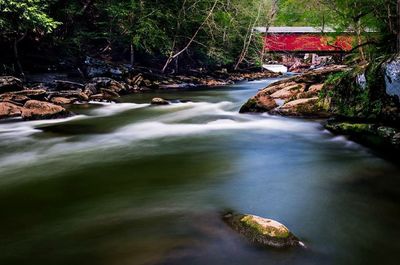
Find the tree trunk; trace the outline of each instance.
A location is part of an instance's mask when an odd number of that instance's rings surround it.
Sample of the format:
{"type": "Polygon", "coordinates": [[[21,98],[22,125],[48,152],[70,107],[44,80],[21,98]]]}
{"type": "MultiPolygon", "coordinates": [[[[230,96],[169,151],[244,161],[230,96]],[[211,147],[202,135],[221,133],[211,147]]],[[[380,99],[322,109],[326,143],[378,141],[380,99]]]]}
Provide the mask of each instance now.
{"type": "Polygon", "coordinates": [[[400,0],[397,0],[397,21],[396,26],[397,28],[396,32],[397,30],[397,40],[396,44],[397,43],[396,47],[397,49],[397,53],[399,53],[400,51],[400,0]]]}
{"type": "Polygon", "coordinates": [[[14,41],[13,48],[15,59],[18,69],[19,73],[23,80],[25,80],[25,76],[22,65],[20,61],[18,48],[18,44],[21,39],[17,39],[17,37],[14,41]]]}
{"type": "Polygon", "coordinates": [[[172,50],[170,54],[170,55],[162,69],[162,73],[164,73],[168,67],[171,62],[188,49],[195,40],[200,31],[204,26],[207,22],[213,13],[218,3],[218,0],[215,0],[213,5],[211,9],[209,11],[207,15],[204,20],[193,35],[184,48],[179,51],[175,54],[174,55],[172,50]]]}
{"type": "Polygon", "coordinates": [[[248,32],[244,41],[244,44],[241,53],[237,62],[235,66],[234,65],[234,70],[236,70],[238,69],[240,65],[246,57],[251,43],[253,38],[253,32],[254,28],[257,24],[259,20],[261,14],[263,3],[263,1],[261,0],[260,1],[257,14],[257,15],[255,18],[253,23],[250,23],[249,27],[248,32]]]}
{"type": "Polygon", "coordinates": [[[130,47],[130,60],[131,68],[133,68],[135,60],[134,49],[133,44],[131,44],[130,47]]]}

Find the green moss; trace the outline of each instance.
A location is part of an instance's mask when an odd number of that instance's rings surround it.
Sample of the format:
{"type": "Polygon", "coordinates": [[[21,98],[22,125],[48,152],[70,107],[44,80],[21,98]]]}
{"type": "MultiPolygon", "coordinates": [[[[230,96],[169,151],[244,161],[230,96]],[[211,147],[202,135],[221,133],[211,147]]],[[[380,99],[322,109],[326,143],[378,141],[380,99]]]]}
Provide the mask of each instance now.
{"type": "Polygon", "coordinates": [[[290,232],[286,229],[281,229],[271,226],[263,226],[258,223],[254,220],[252,216],[243,216],[240,220],[240,222],[244,224],[248,227],[256,231],[257,233],[270,236],[276,238],[283,238],[281,239],[287,238],[290,236],[290,232]]]}

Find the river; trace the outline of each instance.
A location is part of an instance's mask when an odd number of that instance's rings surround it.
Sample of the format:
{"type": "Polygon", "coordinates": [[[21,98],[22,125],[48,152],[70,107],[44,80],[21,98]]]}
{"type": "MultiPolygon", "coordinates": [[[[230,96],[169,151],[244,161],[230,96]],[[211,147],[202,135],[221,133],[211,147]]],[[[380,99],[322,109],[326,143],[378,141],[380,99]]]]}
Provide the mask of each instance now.
{"type": "Polygon", "coordinates": [[[79,115],[62,120],[25,122],[8,121],[0,123],[0,265],[54,265],[97,264],[112,265],[139,264],[215,265],[250,264],[254,265],[277,264],[398,264],[400,257],[400,171],[399,167],[378,157],[368,149],[325,131],[318,121],[283,118],[266,115],[242,115],[237,113],[241,104],[258,90],[274,80],[266,80],[238,84],[220,89],[138,94],[123,98],[121,104],[75,105],[72,110],[79,115]],[[272,250],[254,247],[220,220],[220,213],[224,208],[274,219],[285,224],[307,245],[307,249],[272,250]],[[150,99],[155,96],[191,101],[158,107],[149,106],[150,99]]]}

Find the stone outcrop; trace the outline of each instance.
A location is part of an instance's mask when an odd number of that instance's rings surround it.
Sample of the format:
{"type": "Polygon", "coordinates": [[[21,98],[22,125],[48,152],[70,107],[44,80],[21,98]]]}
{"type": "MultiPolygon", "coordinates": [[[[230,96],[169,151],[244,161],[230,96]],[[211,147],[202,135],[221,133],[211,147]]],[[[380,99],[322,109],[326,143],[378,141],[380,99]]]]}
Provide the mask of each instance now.
{"type": "Polygon", "coordinates": [[[228,213],[223,216],[224,221],[230,225],[234,230],[246,237],[249,241],[258,245],[269,247],[280,248],[284,248],[298,246],[304,246],[292,233],[287,227],[280,223],[274,220],[268,219],[253,215],[246,215],[240,214],[228,213]]]}
{"type": "Polygon", "coordinates": [[[320,101],[318,97],[324,87],[324,81],[332,74],[350,70],[345,66],[331,66],[325,68],[309,71],[301,75],[292,77],[281,81],[276,82],[261,90],[242,107],[240,111],[242,113],[255,112],[269,112],[267,113],[289,116],[316,117],[326,117],[330,115],[325,109],[325,105],[320,101]],[[282,101],[285,103],[280,105],[279,106],[278,101],[282,101]]]}
{"type": "Polygon", "coordinates": [[[349,137],[350,139],[373,148],[384,151],[392,149],[393,150],[400,151],[400,129],[393,127],[389,126],[385,126],[372,123],[351,122],[339,121],[332,120],[328,122],[324,127],[336,134],[345,135],[349,137]]]}
{"type": "Polygon", "coordinates": [[[49,119],[67,117],[70,113],[64,108],[60,106],[50,103],[42,101],[32,100],[26,102],[22,109],[22,111],[21,115],[23,119],[28,120],[49,119]]]}
{"type": "Polygon", "coordinates": [[[15,117],[19,117],[21,115],[22,109],[21,107],[11,103],[7,102],[0,102],[0,119],[15,117]]]}
{"type": "Polygon", "coordinates": [[[282,106],[276,110],[276,113],[281,115],[288,116],[312,117],[329,117],[330,115],[328,112],[324,110],[319,101],[319,97],[314,97],[310,98],[303,98],[294,100],[287,103],[282,106]]]}

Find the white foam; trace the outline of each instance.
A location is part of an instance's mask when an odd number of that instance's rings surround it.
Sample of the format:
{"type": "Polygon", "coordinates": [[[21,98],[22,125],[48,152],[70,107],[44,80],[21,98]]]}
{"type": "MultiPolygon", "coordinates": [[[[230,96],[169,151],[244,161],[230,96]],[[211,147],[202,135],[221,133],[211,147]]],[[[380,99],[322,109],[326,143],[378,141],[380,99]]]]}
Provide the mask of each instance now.
{"type": "Polygon", "coordinates": [[[94,104],[101,105],[103,105],[103,107],[91,111],[92,116],[93,115],[100,116],[109,116],[130,110],[148,107],[151,104],[145,104],[125,103],[103,103],[98,102],[94,104]]]}

